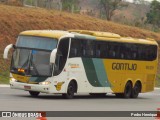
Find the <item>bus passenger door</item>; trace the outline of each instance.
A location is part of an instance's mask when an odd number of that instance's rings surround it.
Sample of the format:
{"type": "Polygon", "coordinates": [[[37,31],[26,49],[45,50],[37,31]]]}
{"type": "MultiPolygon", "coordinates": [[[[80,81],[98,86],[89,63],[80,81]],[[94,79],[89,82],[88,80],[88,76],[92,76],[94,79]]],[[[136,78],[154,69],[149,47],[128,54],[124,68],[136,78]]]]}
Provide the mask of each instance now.
{"type": "MultiPolygon", "coordinates": [[[[66,66],[67,59],[68,55],[69,43],[69,39],[67,38],[60,40],[57,51],[55,63],[54,68],[54,79],[58,80],[57,81],[57,85],[59,83],[66,83],[67,79],[67,74],[65,66],[66,66]]],[[[65,89],[65,87],[63,87],[63,92],[65,89]]]]}

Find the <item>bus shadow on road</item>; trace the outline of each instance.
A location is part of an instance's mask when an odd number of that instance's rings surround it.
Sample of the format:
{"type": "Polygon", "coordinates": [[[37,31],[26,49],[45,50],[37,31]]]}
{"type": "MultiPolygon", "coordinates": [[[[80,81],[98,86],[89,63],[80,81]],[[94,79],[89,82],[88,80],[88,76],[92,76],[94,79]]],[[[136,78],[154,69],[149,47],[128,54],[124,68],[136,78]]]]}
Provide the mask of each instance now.
{"type": "MultiPolygon", "coordinates": [[[[71,100],[76,99],[127,99],[125,98],[118,98],[114,95],[99,96],[95,96],[85,95],[75,95],[73,99],[71,100]]],[[[34,99],[47,99],[45,100],[49,99],[47,100],[53,99],[51,100],[56,99],[58,99],[67,100],[61,96],[63,95],[56,95],[52,94],[54,95],[50,94],[48,95],[40,95],[37,97],[33,97],[29,95],[25,96],[27,95],[15,95],[18,97],[22,97],[34,99]]],[[[141,97],[136,98],[137,99],[151,99],[148,97],[143,97],[139,96],[141,97]]],[[[128,98],[134,100],[135,98],[128,98]]]]}

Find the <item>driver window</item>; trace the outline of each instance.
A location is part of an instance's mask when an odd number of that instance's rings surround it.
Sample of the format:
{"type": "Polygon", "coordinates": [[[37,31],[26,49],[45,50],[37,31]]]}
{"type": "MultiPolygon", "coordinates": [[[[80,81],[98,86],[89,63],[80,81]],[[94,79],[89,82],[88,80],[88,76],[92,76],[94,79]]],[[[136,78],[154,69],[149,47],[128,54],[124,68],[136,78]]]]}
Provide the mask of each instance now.
{"type": "Polygon", "coordinates": [[[54,75],[56,75],[60,74],[64,67],[67,60],[69,45],[69,38],[65,38],[65,39],[60,40],[57,51],[56,59],[55,64],[54,75]]]}

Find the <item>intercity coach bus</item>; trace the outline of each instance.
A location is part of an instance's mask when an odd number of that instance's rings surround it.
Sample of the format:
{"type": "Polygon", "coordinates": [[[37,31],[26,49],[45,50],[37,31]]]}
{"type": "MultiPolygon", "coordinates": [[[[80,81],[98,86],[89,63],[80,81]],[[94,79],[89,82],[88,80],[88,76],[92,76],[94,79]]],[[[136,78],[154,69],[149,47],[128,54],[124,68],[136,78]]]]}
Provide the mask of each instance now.
{"type": "Polygon", "coordinates": [[[108,93],[114,93],[117,97],[130,98],[137,98],[140,93],[152,91],[154,90],[155,81],[157,69],[158,60],[157,53],[158,45],[155,40],[149,39],[137,39],[129,37],[122,37],[117,34],[106,32],[102,32],[82,30],[59,31],[53,30],[33,30],[29,31],[25,31],[20,34],[15,45],[11,44],[6,47],[4,51],[4,58],[7,59],[9,50],[13,47],[13,51],[10,70],[10,87],[14,89],[19,89],[24,90],[29,92],[31,96],[35,97],[39,95],[39,93],[45,93],[62,94],[63,97],[68,98],[73,98],[75,93],[87,93],[91,95],[105,95],[108,93]]]}

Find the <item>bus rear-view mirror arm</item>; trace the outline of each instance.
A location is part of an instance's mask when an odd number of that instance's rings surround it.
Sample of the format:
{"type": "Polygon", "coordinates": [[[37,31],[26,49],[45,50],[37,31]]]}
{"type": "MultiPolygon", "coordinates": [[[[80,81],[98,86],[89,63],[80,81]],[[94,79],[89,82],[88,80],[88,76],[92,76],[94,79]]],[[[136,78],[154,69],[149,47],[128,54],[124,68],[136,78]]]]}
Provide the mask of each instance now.
{"type": "Polygon", "coordinates": [[[10,44],[7,46],[6,47],[4,50],[3,58],[6,59],[8,59],[8,53],[11,48],[15,48],[15,45],[11,44],[10,44]]]}
{"type": "Polygon", "coordinates": [[[57,51],[57,49],[55,49],[51,52],[50,59],[50,63],[54,64],[55,62],[57,51]]]}

